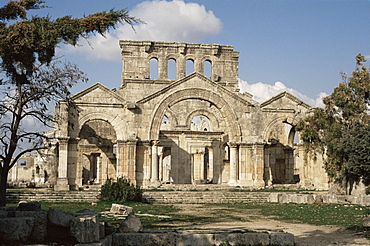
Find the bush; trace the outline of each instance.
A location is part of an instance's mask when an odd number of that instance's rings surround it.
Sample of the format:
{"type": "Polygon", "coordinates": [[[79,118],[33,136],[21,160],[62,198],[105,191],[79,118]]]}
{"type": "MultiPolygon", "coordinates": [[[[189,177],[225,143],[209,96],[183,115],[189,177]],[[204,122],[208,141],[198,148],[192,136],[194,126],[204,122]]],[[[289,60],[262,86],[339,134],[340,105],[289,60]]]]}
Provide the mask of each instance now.
{"type": "Polygon", "coordinates": [[[106,180],[105,184],[101,187],[100,199],[101,201],[122,202],[131,201],[138,202],[142,202],[143,200],[142,193],[143,193],[141,189],[136,187],[132,184],[130,184],[129,180],[125,178],[119,177],[116,182],[111,179],[106,180]]]}

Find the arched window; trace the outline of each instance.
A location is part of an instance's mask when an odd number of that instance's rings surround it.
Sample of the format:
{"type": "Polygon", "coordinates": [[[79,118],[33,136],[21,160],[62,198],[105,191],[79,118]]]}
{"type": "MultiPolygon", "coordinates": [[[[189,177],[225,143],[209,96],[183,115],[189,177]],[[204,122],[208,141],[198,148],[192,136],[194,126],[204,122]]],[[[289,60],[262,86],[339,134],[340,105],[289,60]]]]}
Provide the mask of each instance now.
{"type": "Polygon", "coordinates": [[[150,63],[150,79],[158,79],[158,62],[157,58],[151,58],[150,63]]]}
{"type": "Polygon", "coordinates": [[[212,65],[211,61],[207,60],[205,60],[203,64],[204,70],[204,76],[210,79],[211,79],[212,73],[212,65]]]}
{"type": "Polygon", "coordinates": [[[292,127],[289,133],[288,138],[288,145],[291,146],[292,146],[299,143],[299,137],[294,127],[292,127]]]}
{"type": "Polygon", "coordinates": [[[176,60],[172,58],[168,60],[168,79],[172,80],[176,80],[177,76],[176,78],[176,60]]]}
{"type": "Polygon", "coordinates": [[[188,75],[194,72],[194,61],[192,59],[188,59],[186,62],[186,75],[188,75]]]}
{"type": "Polygon", "coordinates": [[[194,117],[191,122],[190,130],[195,131],[212,131],[211,127],[212,129],[211,123],[208,117],[203,115],[198,115],[194,117]]]}

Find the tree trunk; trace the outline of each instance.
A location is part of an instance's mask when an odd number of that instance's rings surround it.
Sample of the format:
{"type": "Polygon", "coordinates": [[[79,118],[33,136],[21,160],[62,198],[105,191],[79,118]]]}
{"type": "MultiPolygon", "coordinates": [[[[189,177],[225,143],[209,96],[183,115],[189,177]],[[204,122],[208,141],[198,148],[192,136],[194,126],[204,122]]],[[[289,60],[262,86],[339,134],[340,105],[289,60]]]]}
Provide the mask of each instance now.
{"type": "Polygon", "coordinates": [[[6,206],[6,190],[7,184],[8,172],[4,166],[2,169],[1,167],[0,178],[0,207],[5,206],[6,206]]]}

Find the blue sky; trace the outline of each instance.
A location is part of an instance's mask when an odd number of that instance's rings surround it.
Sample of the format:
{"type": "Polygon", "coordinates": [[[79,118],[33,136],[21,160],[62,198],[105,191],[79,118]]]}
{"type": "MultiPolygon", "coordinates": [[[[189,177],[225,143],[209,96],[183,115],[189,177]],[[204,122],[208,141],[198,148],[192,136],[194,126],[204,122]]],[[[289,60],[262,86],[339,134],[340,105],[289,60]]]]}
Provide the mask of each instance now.
{"type": "Polygon", "coordinates": [[[239,76],[243,89],[255,95],[255,99],[262,101],[284,90],[292,93],[313,106],[320,105],[315,101],[318,97],[331,93],[341,80],[340,71],[351,73],[355,68],[355,56],[360,52],[370,60],[370,0],[253,0],[233,0],[217,1],[213,0],[173,1],[63,0],[47,0],[45,4],[52,8],[31,12],[40,15],[48,14],[53,18],[68,15],[79,17],[104,10],[127,8],[133,16],[141,18],[147,24],[135,26],[136,33],[127,25],[119,27],[108,34],[106,39],[97,36],[89,38],[91,46],[82,41],[82,48],[62,47],[60,51],[67,59],[77,64],[88,76],[90,81],[73,89],[75,93],[96,82],[100,82],[110,88],[118,88],[121,83],[121,67],[118,39],[176,41],[233,45],[235,50],[240,51],[239,66],[239,76]]]}

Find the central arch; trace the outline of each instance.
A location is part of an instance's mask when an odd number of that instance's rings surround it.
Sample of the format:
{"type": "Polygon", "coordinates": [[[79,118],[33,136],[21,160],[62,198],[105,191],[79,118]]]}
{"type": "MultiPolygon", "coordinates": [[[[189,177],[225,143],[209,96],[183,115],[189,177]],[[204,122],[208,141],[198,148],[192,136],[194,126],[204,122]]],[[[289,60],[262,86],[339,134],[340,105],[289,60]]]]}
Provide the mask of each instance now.
{"type": "Polygon", "coordinates": [[[152,117],[150,128],[149,138],[152,140],[158,140],[159,138],[160,127],[162,122],[161,122],[167,108],[174,104],[184,100],[191,99],[196,99],[209,101],[211,103],[220,111],[226,122],[230,141],[239,142],[241,138],[241,131],[236,114],[230,106],[222,97],[215,93],[204,89],[190,88],[192,89],[186,89],[180,90],[170,95],[160,102],[158,106],[154,110],[152,117]]]}

